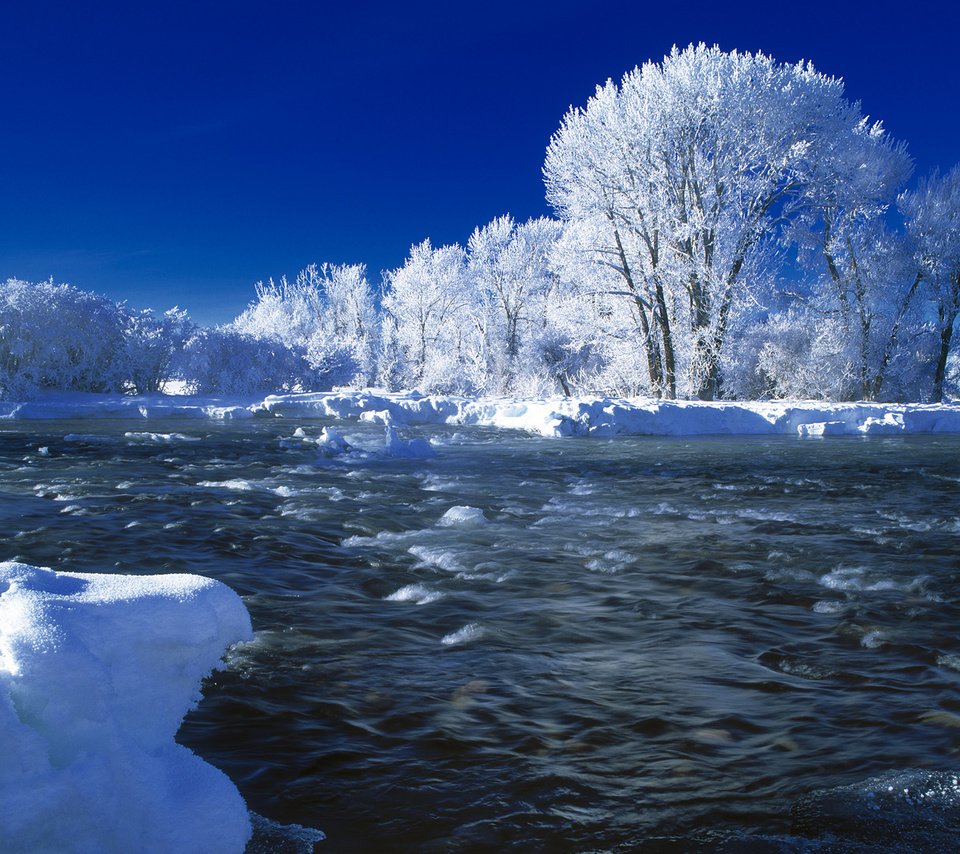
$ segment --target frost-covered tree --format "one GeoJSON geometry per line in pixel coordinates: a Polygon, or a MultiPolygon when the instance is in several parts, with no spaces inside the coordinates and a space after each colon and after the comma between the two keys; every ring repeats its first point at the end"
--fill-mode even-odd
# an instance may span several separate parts
{"type": "Polygon", "coordinates": [[[544,169],[549,199],[564,220],[591,220],[602,240],[591,247],[621,277],[623,297],[633,303],[642,330],[636,347],[645,357],[652,384],[667,397],[684,391],[708,399],[719,392],[721,358],[734,313],[751,305],[751,270],[767,269],[764,254],[773,250],[783,224],[802,213],[852,161],[871,162],[883,131],[866,123],[857,106],[844,100],[842,81],[819,74],[808,64],[780,64],[763,54],[727,53],[701,45],[674,51],[659,64],[649,63],[625,75],[619,86],[608,81],[583,108],[570,110],[550,144],[544,169]]]}
{"type": "Polygon", "coordinates": [[[377,321],[372,289],[367,279],[365,265],[325,265],[310,265],[299,273],[295,281],[289,283],[284,276],[277,282],[257,283],[257,299],[234,322],[234,327],[241,332],[260,338],[272,338],[304,354],[314,373],[314,383],[317,388],[329,388],[335,385],[367,385],[374,377],[377,321]]]}
{"type": "Polygon", "coordinates": [[[177,363],[177,372],[186,381],[188,390],[195,394],[254,394],[302,391],[307,389],[313,374],[302,353],[295,351],[274,337],[260,337],[249,334],[228,326],[198,329],[186,343],[177,363]]]}
{"type": "Polygon", "coordinates": [[[891,361],[897,358],[902,321],[911,307],[918,282],[915,269],[899,235],[889,230],[885,222],[886,213],[909,177],[913,167],[904,145],[891,140],[880,125],[862,118],[852,133],[854,144],[838,145],[832,155],[814,164],[816,171],[804,194],[805,205],[787,233],[799,245],[801,262],[817,276],[807,306],[813,314],[810,329],[832,322],[838,326],[836,336],[845,339],[849,378],[840,396],[872,400],[882,393],[891,361]]]}
{"type": "Polygon", "coordinates": [[[386,291],[382,300],[385,343],[392,348],[383,355],[384,363],[390,365],[390,372],[381,372],[381,382],[392,387],[416,388],[434,392],[465,392],[475,390],[470,378],[476,373],[472,358],[480,349],[467,341],[475,333],[469,322],[470,293],[467,281],[465,251],[458,245],[433,247],[428,239],[413,246],[403,266],[386,274],[386,291]]]}
{"type": "Polygon", "coordinates": [[[123,311],[124,373],[129,390],[137,394],[155,393],[162,391],[166,382],[172,378],[173,366],[184,346],[193,333],[195,328],[185,310],[176,307],[160,314],[148,309],[138,312],[123,311]]]}
{"type": "Polygon", "coordinates": [[[94,392],[123,391],[125,379],[122,354],[124,349],[122,316],[119,307],[110,300],[66,284],[55,285],[52,281],[36,283],[10,279],[0,286],[0,396],[19,397],[49,389],[94,392]]]}
{"type": "Polygon", "coordinates": [[[921,182],[915,191],[904,193],[899,204],[906,218],[907,233],[915,243],[918,263],[936,324],[936,337],[932,399],[938,402],[942,400],[951,354],[955,347],[957,319],[960,314],[960,164],[945,175],[935,173],[921,182]]]}
{"type": "Polygon", "coordinates": [[[546,302],[556,282],[547,262],[560,230],[559,223],[545,218],[534,219],[519,225],[509,216],[502,216],[473,232],[467,244],[467,279],[471,292],[469,311],[480,349],[474,362],[478,370],[477,384],[487,392],[505,393],[532,389],[539,371],[538,351],[533,345],[540,335],[546,322],[546,302]]]}
{"type": "Polygon", "coordinates": [[[661,393],[662,372],[658,373],[657,331],[650,327],[645,306],[631,295],[625,297],[621,270],[593,248],[600,240],[594,233],[596,221],[568,221],[554,246],[550,261],[556,283],[548,301],[544,334],[545,354],[555,353],[558,342],[564,342],[565,358],[558,362],[554,357],[553,362],[564,366],[564,374],[556,377],[568,395],[572,391],[614,393],[628,396],[661,393]],[[637,359],[637,341],[644,342],[644,350],[655,364],[637,359]]]}

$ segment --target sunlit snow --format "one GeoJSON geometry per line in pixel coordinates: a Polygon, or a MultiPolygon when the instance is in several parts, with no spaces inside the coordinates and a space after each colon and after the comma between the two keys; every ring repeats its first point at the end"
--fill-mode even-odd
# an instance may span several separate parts
{"type": "Polygon", "coordinates": [[[5,752],[0,767],[0,847],[9,854],[47,852],[242,852],[252,830],[246,807],[234,784],[222,773],[173,740],[184,716],[198,700],[200,680],[217,666],[228,645],[252,638],[249,616],[239,597],[222,583],[192,575],[128,576],[61,572],[10,562],[0,564],[0,730],[5,752]]]}

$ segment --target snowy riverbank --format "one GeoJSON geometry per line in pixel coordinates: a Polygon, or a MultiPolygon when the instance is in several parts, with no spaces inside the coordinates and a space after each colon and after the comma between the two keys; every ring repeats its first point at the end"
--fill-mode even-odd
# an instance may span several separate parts
{"type": "Polygon", "coordinates": [[[771,401],[751,402],[706,402],[592,397],[539,399],[473,398],[366,390],[276,395],[255,399],[231,399],[165,395],[139,396],[69,394],[50,395],[26,402],[0,402],[0,420],[24,420],[66,418],[192,418],[222,420],[272,416],[295,419],[327,418],[366,421],[396,426],[438,424],[485,426],[524,431],[545,436],[592,436],[605,437],[635,435],[794,435],[798,436],[871,435],[923,433],[960,433],[960,403],[940,404],[844,403],[771,401]]]}
{"type": "Polygon", "coordinates": [[[239,597],[224,584],[194,575],[130,576],[61,572],[10,562],[0,564],[0,732],[6,756],[0,764],[0,846],[6,852],[101,851],[105,852],[242,851],[252,831],[244,800],[225,774],[173,740],[183,718],[199,698],[200,680],[219,664],[222,655],[232,643],[253,639],[249,617],[239,597]]]}

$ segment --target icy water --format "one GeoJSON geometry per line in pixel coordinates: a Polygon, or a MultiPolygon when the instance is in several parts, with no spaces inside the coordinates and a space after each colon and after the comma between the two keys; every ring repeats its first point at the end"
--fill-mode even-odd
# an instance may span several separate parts
{"type": "Polygon", "coordinates": [[[244,596],[258,639],[233,655],[181,732],[180,740],[229,773],[256,813],[325,830],[327,852],[405,851],[808,850],[791,832],[789,806],[807,792],[859,781],[890,769],[956,770],[960,736],[960,437],[801,440],[782,438],[555,440],[484,430],[431,429],[411,433],[433,441],[433,459],[389,458],[381,429],[368,424],[339,426],[354,450],[326,455],[313,443],[324,423],[271,419],[233,424],[198,422],[52,422],[0,426],[0,558],[77,571],[196,572],[223,580],[244,596]]]}

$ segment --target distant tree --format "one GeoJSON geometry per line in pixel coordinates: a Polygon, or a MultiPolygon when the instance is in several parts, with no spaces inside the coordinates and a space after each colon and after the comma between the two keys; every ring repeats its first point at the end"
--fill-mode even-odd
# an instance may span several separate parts
{"type": "Polygon", "coordinates": [[[274,337],[260,337],[242,332],[228,325],[219,327],[198,329],[186,343],[177,365],[178,374],[185,380],[189,391],[195,394],[238,394],[247,395],[276,392],[307,391],[312,372],[304,357],[274,337]]]}
{"type": "Polygon", "coordinates": [[[625,298],[621,273],[593,248],[598,241],[594,234],[596,223],[585,221],[570,221],[564,224],[561,236],[554,244],[550,260],[555,282],[545,307],[545,321],[540,343],[544,356],[553,366],[562,366],[564,373],[548,372],[563,388],[565,394],[584,392],[609,392],[629,396],[641,394],[661,395],[662,372],[658,373],[657,331],[649,326],[644,305],[631,298],[625,298]],[[654,365],[637,358],[638,341],[654,365]],[[562,345],[564,358],[557,358],[557,345],[562,345]]]}
{"type": "Polygon", "coordinates": [[[237,330],[261,338],[273,338],[304,354],[314,373],[314,383],[319,390],[337,385],[367,385],[373,380],[375,369],[376,336],[378,327],[372,288],[367,280],[365,265],[312,265],[301,271],[292,284],[284,277],[277,282],[257,283],[257,299],[233,323],[237,330]]]}
{"type": "Polygon", "coordinates": [[[943,176],[936,172],[921,182],[915,191],[904,193],[900,200],[901,209],[905,215],[907,232],[915,243],[917,260],[928,297],[931,301],[936,325],[936,346],[932,395],[934,401],[942,401],[949,360],[955,345],[957,319],[960,314],[960,164],[943,176]]]}
{"type": "Polygon", "coordinates": [[[466,339],[474,333],[469,324],[470,293],[466,281],[466,257],[463,249],[457,245],[434,248],[428,239],[412,248],[403,266],[386,274],[386,288],[382,303],[384,314],[384,337],[396,349],[383,357],[391,364],[392,381],[406,387],[435,392],[465,392],[474,390],[470,377],[469,353],[477,348],[468,346],[466,339]]]}
{"type": "Polygon", "coordinates": [[[559,223],[545,218],[533,219],[520,225],[509,216],[502,216],[473,232],[467,244],[467,278],[472,294],[470,312],[480,350],[476,361],[478,369],[477,384],[487,392],[502,393],[513,392],[529,386],[537,370],[536,355],[530,348],[543,326],[546,301],[554,286],[554,277],[547,263],[560,230],[559,223]]]}
{"type": "Polygon", "coordinates": [[[661,64],[649,63],[625,75],[620,86],[608,81],[582,109],[571,109],[550,143],[544,168],[548,198],[564,220],[591,220],[600,241],[589,247],[621,278],[620,294],[633,304],[640,331],[637,350],[644,355],[653,387],[670,398],[682,390],[708,400],[719,393],[721,359],[733,313],[751,304],[751,269],[767,269],[764,253],[773,252],[784,223],[798,216],[833,186],[852,161],[870,164],[884,145],[882,129],[867,124],[857,107],[844,100],[842,81],[819,74],[809,65],[783,65],[761,54],[727,53],[702,45],[672,52],[661,64]]]}
{"type": "Polygon", "coordinates": [[[123,353],[123,324],[118,306],[110,300],[65,284],[55,285],[52,281],[36,283],[10,279],[0,287],[0,395],[7,397],[28,396],[40,390],[61,390],[95,392],[121,392],[124,386],[123,353]]]}
{"type": "Polygon", "coordinates": [[[186,311],[176,307],[159,315],[150,308],[139,312],[122,311],[124,353],[123,357],[125,378],[130,390],[138,395],[162,391],[166,382],[172,378],[173,366],[186,342],[196,330],[186,311]]]}

